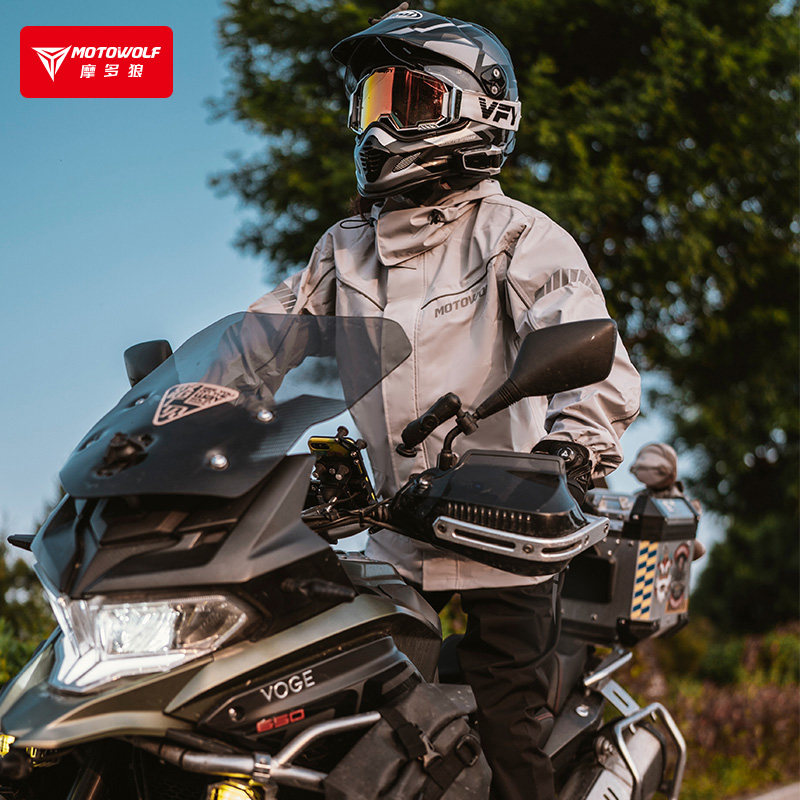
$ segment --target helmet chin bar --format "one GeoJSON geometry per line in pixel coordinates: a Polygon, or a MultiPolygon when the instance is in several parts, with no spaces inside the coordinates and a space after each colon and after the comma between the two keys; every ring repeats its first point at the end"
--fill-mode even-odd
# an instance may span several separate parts
{"type": "Polygon", "coordinates": [[[358,188],[361,196],[373,199],[403,195],[423,205],[417,187],[431,187],[428,194],[439,181],[446,188],[462,190],[482,180],[499,174],[506,154],[501,146],[491,141],[491,134],[484,129],[476,133],[474,128],[465,127],[412,141],[396,137],[393,132],[376,123],[357,139],[354,153],[358,188]]]}

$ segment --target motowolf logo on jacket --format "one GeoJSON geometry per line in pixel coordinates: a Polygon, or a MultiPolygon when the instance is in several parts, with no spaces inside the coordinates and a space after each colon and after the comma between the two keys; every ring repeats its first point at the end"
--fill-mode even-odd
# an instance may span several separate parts
{"type": "Polygon", "coordinates": [[[32,98],[109,97],[169,97],[172,91],[173,38],[171,28],[164,26],[29,26],[20,31],[20,90],[23,96],[32,98]]]}

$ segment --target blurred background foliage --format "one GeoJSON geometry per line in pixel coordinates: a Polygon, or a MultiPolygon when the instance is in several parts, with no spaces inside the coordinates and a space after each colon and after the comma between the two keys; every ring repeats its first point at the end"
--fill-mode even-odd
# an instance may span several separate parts
{"type": "Polygon", "coordinates": [[[5,540],[8,532],[4,527],[0,527],[0,686],[20,671],[41,641],[51,633],[56,625],[33,571],[27,563],[10,553],[5,540]]]}
{"type": "Polygon", "coordinates": [[[738,636],[720,633],[708,620],[696,619],[673,638],[646,641],[635,650],[633,662],[618,679],[642,702],[661,701],[673,715],[687,742],[688,760],[681,800],[714,800],[749,796],[768,787],[796,782],[800,776],[800,716],[798,712],[798,693],[800,689],[800,624],[784,625],[769,633],[738,636]]]}
{"type": "MultiPolygon", "coordinates": [[[[8,545],[6,539],[11,532],[4,522],[0,519],[0,686],[16,675],[29,660],[40,643],[48,637],[56,627],[56,623],[37,577],[30,564],[31,558],[21,558],[21,551],[8,545]]],[[[43,504],[41,515],[34,523],[34,530],[40,529],[65,494],[59,485],[54,496],[43,504]]]]}

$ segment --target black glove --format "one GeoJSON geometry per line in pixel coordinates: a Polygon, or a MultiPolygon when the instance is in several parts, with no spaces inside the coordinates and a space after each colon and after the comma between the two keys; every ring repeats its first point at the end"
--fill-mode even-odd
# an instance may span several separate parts
{"type": "Polygon", "coordinates": [[[551,439],[542,439],[530,452],[560,456],[564,462],[568,487],[571,493],[580,506],[587,492],[593,485],[591,478],[592,467],[590,450],[586,447],[573,442],[551,439]]]}

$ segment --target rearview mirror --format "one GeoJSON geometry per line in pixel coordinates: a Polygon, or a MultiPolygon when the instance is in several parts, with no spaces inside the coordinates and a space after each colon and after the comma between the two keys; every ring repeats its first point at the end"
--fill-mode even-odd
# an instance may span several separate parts
{"type": "Polygon", "coordinates": [[[153,340],[134,345],[125,350],[124,359],[127,375],[132,387],[149,374],[170,357],[173,353],[170,343],[165,340],[153,340]]]}
{"type": "Polygon", "coordinates": [[[617,325],[610,319],[597,319],[566,323],[534,331],[527,335],[522,343],[509,378],[474,411],[475,419],[483,419],[526,397],[550,395],[599,382],[608,376],[612,367],[616,344],[617,325]]]}

